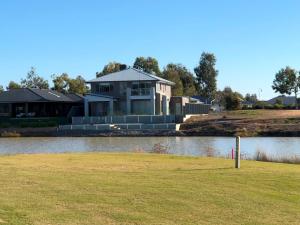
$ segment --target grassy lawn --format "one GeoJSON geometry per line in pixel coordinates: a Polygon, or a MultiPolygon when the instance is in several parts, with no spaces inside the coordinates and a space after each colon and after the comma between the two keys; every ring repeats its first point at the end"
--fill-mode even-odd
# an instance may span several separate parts
{"type": "Polygon", "coordinates": [[[139,154],[87,153],[89,154],[51,154],[4,156],[0,157],[0,224],[106,224],[209,224],[213,225],[224,224],[300,224],[300,166],[248,161],[242,161],[240,170],[233,169],[233,160],[206,158],[179,157],[168,155],[139,154]]]}

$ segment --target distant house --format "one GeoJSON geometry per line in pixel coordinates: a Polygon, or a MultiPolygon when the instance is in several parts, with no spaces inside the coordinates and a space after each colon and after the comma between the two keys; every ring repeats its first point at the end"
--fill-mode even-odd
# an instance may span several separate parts
{"type": "Polygon", "coordinates": [[[56,91],[45,89],[23,88],[18,89],[13,89],[0,93],[0,116],[5,117],[67,117],[75,107],[79,108],[83,108],[83,96],[75,94],[63,94],[56,91]]]}
{"type": "Polygon", "coordinates": [[[295,100],[297,99],[293,96],[288,96],[280,95],[282,96],[278,96],[271,99],[265,102],[268,104],[274,105],[278,103],[283,104],[285,106],[295,105],[295,100]]]}
{"type": "Polygon", "coordinates": [[[256,102],[252,101],[248,101],[244,100],[245,101],[241,101],[243,102],[241,103],[243,108],[247,108],[250,109],[254,107],[252,106],[254,106],[256,102]]]}
{"type": "Polygon", "coordinates": [[[202,96],[196,95],[192,96],[193,99],[197,99],[200,103],[207,104],[213,104],[214,100],[214,99],[207,98],[202,96]]]}
{"type": "Polygon", "coordinates": [[[85,116],[95,116],[118,115],[165,115],[169,114],[169,104],[171,96],[171,87],[174,83],[157,76],[132,68],[113,73],[86,82],[91,85],[91,93],[85,96],[85,116]]]}

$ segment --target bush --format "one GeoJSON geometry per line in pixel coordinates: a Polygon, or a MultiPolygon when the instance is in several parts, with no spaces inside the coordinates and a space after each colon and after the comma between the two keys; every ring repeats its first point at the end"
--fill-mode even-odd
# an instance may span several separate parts
{"type": "Polygon", "coordinates": [[[275,105],[274,103],[273,109],[283,109],[284,107],[284,105],[276,103],[275,105]]]}
{"type": "Polygon", "coordinates": [[[151,153],[162,154],[168,154],[169,152],[169,147],[168,145],[164,145],[160,143],[158,143],[154,145],[152,149],[151,153]]]}

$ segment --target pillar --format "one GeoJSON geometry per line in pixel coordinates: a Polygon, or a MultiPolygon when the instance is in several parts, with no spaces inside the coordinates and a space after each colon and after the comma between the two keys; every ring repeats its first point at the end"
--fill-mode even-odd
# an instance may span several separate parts
{"type": "Polygon", "coordinates": [[[112,116],[113,116],[114,112],[114,103],[112,98],[109,102],[109,115],[112,116]]]}
{"type": "Polygon", "coordinates": [[[156,95],[155,91],[155,87],[152,87],[150,90],[150,98],[151,96],[150,100],[151,102],[150,106],[151,104],[151,110],[150,108],[151,115],[155,115],[155,93],[156,95]]]}
{"type": "Polygon", "coordinates": [[[162,109],[163,115],[167,115],[167,98],[164,94],[162,97],[162,109]]]}
{"type": "Polygon", "coordinates": [[[86,96],[84,99],[84,113],[85,117],[89,117],[89,102],[86,96]]]}
{"type": "Polygon", "coordinates": [[[131,113],[131,88],[127,88],[126,91],[126,103],[127,115],[130,115],[131,113]]]}

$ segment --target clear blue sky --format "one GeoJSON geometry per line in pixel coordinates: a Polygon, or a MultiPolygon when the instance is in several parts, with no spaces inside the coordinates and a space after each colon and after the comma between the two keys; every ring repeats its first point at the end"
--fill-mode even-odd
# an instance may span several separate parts
{"type": "Polygon", "coordinates": [[[168,0],[160,1],[138,0],[113,0],[107,1],[93,0],[50,0],[46,1],[34,0],[11,0],[0,2],[0,84],[6,86],[10,80],[18,81],[25,76],[30,67],[35,66],[39,74],[50,80],[51,74],[66,72],[72,76],[80,74],[86,79],[94,79],[96,71],[100,71],[107,62],[117,61],[132,65],[136,56],[151,56],[157,58],[162,69],[169,62],[185,64],[191,71],[196,66],[203,51],[212,52],[217,56],[217,69],[219,70],[218,85],[220,89],[229,86],[243,94],[248,93],[258,93],[259,88],[263,89],[262,98],[266,99],[275,95],[270,87],[275,73],[282,67],[289,65],[300,70],[300,1],[278,0],[212,0],[208,1],[194,0],[168,0]]]}

